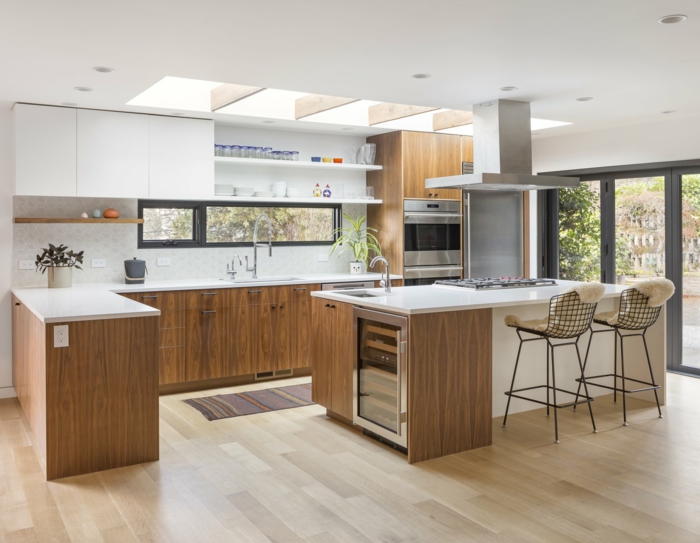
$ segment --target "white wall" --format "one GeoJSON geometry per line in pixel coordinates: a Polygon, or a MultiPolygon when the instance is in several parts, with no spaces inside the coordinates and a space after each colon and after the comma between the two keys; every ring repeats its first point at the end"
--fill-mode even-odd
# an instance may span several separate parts
{"type": "Polygon", "coordinates": [[[576,169],[695,159],[700,158],[700,116],[671,119],[657,122],[561,136],[538,139],[533,138],[533,170],[538,173],[576,169]]]}
{"type": "Polygon", "coordinates": [[[11,296],[9,291],[11,282],[12,239],[12,201],[14,169],[13,152],[13,126],[11,109],[7,106],[0,105],[0,398],[13,396],[11,359],[12,355],[11,334],[11,296]]]}

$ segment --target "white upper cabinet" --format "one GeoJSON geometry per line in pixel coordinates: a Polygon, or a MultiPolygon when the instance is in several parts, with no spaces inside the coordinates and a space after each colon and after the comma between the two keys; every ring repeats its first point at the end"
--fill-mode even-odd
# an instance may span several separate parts
{"type": "Polygon", "coordinates": [[[149,115],[144,115],[91,110],[77,110],[77,196],[84,197],[148,198],[149,154],[149,115]]]}
{"type": "Polygon", "coordinates": [[[15,195],[66,196],[76,196],[76,110],[71,108],[18,104],[14,106],[15,128],[15,156],[16,172],[15,195]]]}
{"type": "Polygon", "coordinates": [[[150,156],[149,197],[165,199],[206,199],[214,196],[214,121],[155,116],[150,116],[149,152],[150,156]]]}

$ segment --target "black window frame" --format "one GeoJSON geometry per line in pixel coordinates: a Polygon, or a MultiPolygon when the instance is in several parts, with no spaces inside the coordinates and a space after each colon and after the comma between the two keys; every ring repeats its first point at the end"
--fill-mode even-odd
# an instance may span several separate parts
{"type": "MultiPolygon", "coordinates": [[[[152,249],[205,248],[252,247],[253,242],[221,242],[207,243],[206,238],[207,227],[206,220],[206,207],[239,207],[248,208],[252,207],[281,208],[324,208],[333,210],[333,237],[327,241],[295,241],[273,242],[272,246],[332,246],[338,238],[337,230],[342,224],[342,204],[330,201],[315,203],[283,203],[264,201],[260,202],[250,201],[204,200],[200,201],[182,200],[138,200],[138,217],[142,219],[144,209],[151,208],[174,208],[195,209],[193,217],[194,240],[179,241],[171,240],[143,240],[143,223],[138,225],[137,247],[141,249],[146,248],[152,249]]],[[[264,232],[264,237],[268,236],[264,232]]]]}

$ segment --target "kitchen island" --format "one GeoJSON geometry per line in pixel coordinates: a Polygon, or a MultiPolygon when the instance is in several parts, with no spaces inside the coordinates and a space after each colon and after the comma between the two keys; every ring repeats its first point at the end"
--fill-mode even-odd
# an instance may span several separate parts
{"type": "MultiPolygon", "coordinates": [[[[509,388],[519,343],[515,330],[504,325],[504,316],[513,314],[527,320],[547,317],[550,298],[565,291],[576,283],[559,280],[557,286],[479,291],[439,286],[398,287],[387,293],[382,289],[368,290],[364,293],[314,292],[312,366],[314,401],[326,407],[330,416],[347,424],[357,421],[357,358],[358,340],[355,335],[354,308],[406,318],[407,324],[405,352],[406,382],[406,404],[399,415],[405,421],[408,461],[412,463],[490,445],[494,426],[500,429],[500,419],[505,411],[507,398],[504,394],[509,388]]],[[[658,320],[647,332],[647,341],[661,404],[665,403],[666,366],[665,309],[658,320]]],[[[544,341],[524,345],[516,389],[545,383],[546,354],[544,341]]],[[[610,334],[595,337],[591,347],[586,374],[605,374],[613,372],[614,339],[610,334]]],[[[580,373],[572,346],[557,351],[557,386],[575,391],[580,373]]],[[[625,342],[627,377],[648,380],[648,370],[641,341],[632,339],[625,342]]],[[[616,310],[620,293],[628,287],[606,284],[605,292],[596,312],[616,310]]],[[[537,405],[513,398],[509,413],[536,409],[537,405]]],[[[590,396],[608,394],[606,390],[589,386],[590,396]]],[[[654,393],[644,392],[634,396],[652,402],[654,393]]],[[[580,343],[583,356],[588,338],[586,333],[580,343]]],[[[579,414],[588,418],[588,409],[583,409],[579,414]]]]}

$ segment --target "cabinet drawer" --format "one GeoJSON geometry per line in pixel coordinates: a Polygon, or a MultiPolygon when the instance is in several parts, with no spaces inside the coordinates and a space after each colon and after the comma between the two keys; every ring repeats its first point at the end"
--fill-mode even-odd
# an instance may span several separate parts
{"type": "Polygon", "coordinates": [[[186,311],[183,309],[175,309],[173,310],[165,310],[161,312],[159,324],[160,329],[184,328],[186,325],[186,311]]]}
{"type": "Polygon", "coordinates": [[[186,307],[189,309],[212,309],[222,307],[226,307],[230,305],[229,298],[229,289],[207,289],[205,290],[185,291],[186,301],[186,307]]]}
{"type": "Polygon", "coordinates": [[[160,347],[184,347],[186,344],[186,328],[171,328],[169,329],[164,329],[160,330],[160,347]]]}
{"type": "Polygon", "coordinates": [[[172,291],[170,292],[147,292],[129,293],[123,294],[123,296],[157,309],[163,310],[167,310],[184,308],[184,291],[172,291]]]}
{"type": "Polygon", "coordinates": [[[311,300],[310,293],[321,289],[321,284],[308,284],[306,285],[292,285],[280,287],[283,291],[280,296],[279,301],[307,301],[311,300]]]}
{"type": "Polygon", "coordinates": [[[231,289],[231,305],[235,306],[244,305],[254,305],[271,303],[285,300],[286,293],[282,290],[287,287],[270,286],[266,287],[262,286],[252,286],[247,287],[231,289]]]}

